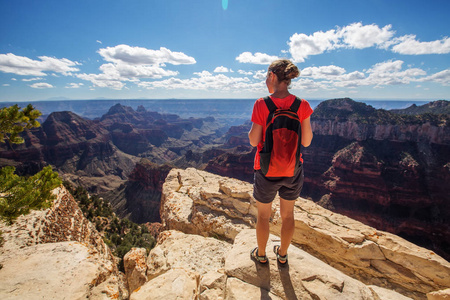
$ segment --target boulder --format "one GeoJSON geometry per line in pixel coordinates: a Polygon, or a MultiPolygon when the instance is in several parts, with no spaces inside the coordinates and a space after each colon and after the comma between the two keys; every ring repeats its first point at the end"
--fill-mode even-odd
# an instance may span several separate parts
{"type": "Polygon", "coordinates": [[[450,288],[446,288],[448,289],[431,292],[427,294],[427,300],[445,300],[450,299],[450,288]]]}
{"type": "Polygon", "coordinates": [[[241,280],[236,278],[230,277],[227,281],[227,286],[226,293],[227,295],[226,300],[238,300],[243,299],[254,300],[258,300],[262,299],[267,300],[271,299],[274,300],[281,300],[284,298],[281,298],[268,291],[257,286],[252,285],[245,282],[241,280]]]}
{"type": "Polygon", "coordinates": [[[206,238],[198,235],[186,234],[173,230],[169,230],[161,233],[158,239],[158,244],[150,252],[147,262],[148,268],[147,275],[150,280],[174,268],[182,268],[188,271],[200,274],[207,274],[212,271],[217,271],[223,268],[225,255],[232,247],[229,243],[212,238],[206,238]]]}
{"type": "Polygon", "coordinates": [[[192,168],[186,170],[172,169],[166,178],[163,188],[160,211],[163,226],[167,229],[174,229],[189,233],[193,233],[205,236],[215,236],[231,242],[241,230],[254,227],[256,220],[256,210],[255,201],[252,197],[252,186],[239,180],[220,176],[192,168]]]}
{"type": "Polygon", "coordinates": [[[125,272],[128,289],[130,293],[144,284],[147,280],[146,272],[147,270],[147,262],[146,264],[147,257],[146,248],[132,248],[123,258],[125,272]]]}
{"type": "Polygon", "coordinates": [[[85,218],[77,203],[65,188],[61,187],[53,191],[56,197],[51,208],[43,210],[36,210],[25,216],[20,216],[12,226],[0,221],[0,229],[4,241],[0,249],[0,278],[0,299],[79,299],[83,298],[98,299],[110,299],[127,298],[128,293],[125,289],[122,276],[118,270],[115,259],[94,225],[85,218]]]}
{"type": "Polygon", "coordinates": [[[2,299],[80,299],[95,295],[92,299],[117,299],[121,294],[119,287],[119,281],[114,272],[114,266],[110,261],[103,258],[101,254],[97,252],[92,248],[78,242],[58,242],[54,243],[41,244],[15,249],[13,255],[2,256],[0,262],[3,266],[0,270],[0,294],[2,299]]]}
{"type": "Polygon", "coordinates": [[[278,265],[275,255],[272,250],[273,246],[279,243],[279,238],[273,235],[270,235],[266,251],[270,264],[262,265],[250,259],[250,252],[257,243],[255,230],[243,230],[236,237],[232,250],[227,253],[225,268],[227,276],[236,278],[253,285],[263,290],[265,294],[271,293],[282,299],[373,299],[373,291],[367,286],[335,269],[309,254],[293,246],[289,248],[289,258],[288,265],[278,265]]]}
{"type": "Polygon", "coordinates": [[[130,300],[155,300],[178,299],[196,299],[198,296],[198,275],[183,269],[172,269],[167,272],[149,281],[130,295],[130,300]]]}

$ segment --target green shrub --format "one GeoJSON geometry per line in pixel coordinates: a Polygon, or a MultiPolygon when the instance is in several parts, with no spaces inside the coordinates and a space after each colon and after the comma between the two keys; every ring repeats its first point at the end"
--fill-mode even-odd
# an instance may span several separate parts
{"type": "Polygon", "coordinates": [[[110,248],[115,256],[120,257],[119,265],[119,269],[124,271],[123,260],[124,255],[134,247],[146,248],[149,252],[155,245],[155,240],[146,227],[133,222],[126,218],[121,219],[116,216],[111,207],[110,203],[97,195],[89,195],[87,191],[81,187],[73,188],[68,182],[64,182],[65,186],[78,203],[86,218],[93,223],[98,231],[102,234],[104,241],[110,248]],[[99,219],[108,220],[106,225],[99,219]]]}
{"type": "Polygon", "coordinates": [[[52,171],[51,166],[48,166],[36,174],[30,177],[15,175],[15,168],[11,166],[7,166],[0,169],[0,218],[11,224],[15,219],[21,215],[29,214],[30,210],[46,208],[50,207],[55,196],[51,193],[53,189],[61,185],[61,181],[58,176],[58,173],[52,171]]]}

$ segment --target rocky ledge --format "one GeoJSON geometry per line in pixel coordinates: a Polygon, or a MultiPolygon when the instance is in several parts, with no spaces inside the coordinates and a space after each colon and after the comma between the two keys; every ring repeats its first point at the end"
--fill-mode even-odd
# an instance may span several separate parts
{"type": "Polygon", "coordinates": [[[104,242],[102,237],[96,230],[94,225],[85,218],[77,203],[65,188],[59,187],[52,192],[57,196],[51,208],[32,212],[28,215],[19,217],[13,225],[8,225],[0,221],[0,229],[4,241],[0,248],[0,299],[117,299],[128,296],[121,273],[118,271],[116,262],[109,248],[104,242]]]}
{"type": "MultiPolygon", "coordinates": [[[[365,284],[385,288],[415,299],[423,299],[427,293],[450,287],[450,263],[431,251],[411,243],[395,235],[372,228],[352,219],[332,212],[323,208],[311,201],[299,198],[295,207],[295,222],[296,230],[293,240],[293,244],[320,259],[328,265],[365,284]]],[[[252,184],[216,175],[194,169],[172,169],[165,181],[161,205],[161,219],[166,229],[173,229],[192,234],[215,237],[228,242],[235,243],[239,233],[246,229],[254,228],[256,217],[256,208],[252,193],[252,184]]],[[[271,224],[271,232],[278,236],[281,228],[281,219],[279,215],[278,200],[274,202],[271,224]]],[[[248,243],[246,253],[247,257],[254,243],[248,243]]],[[[255,285],[259,283],[246,281],[255,285]]],[[[278,293],[278,297],[285,297],[278,293]]]]}
{"type": "MultiPolygon", "coordinates": [[[[379,287],[366,285],[348,276],[328,265],[299,248],[293,247],[289,254],[289,266],[279,266],[276,261],[275,254],[268,252],[269,264],[263,265],[251,260],[249,254],[256,243],[255,229],[247,229],[242,231],[236,236],[233,244],[218,240],[213,238],[179,232],[174,230],[166,231],[161,234],[158,245],[151,251],[147,261],[147,270],[141,269],[142,274],[146,274],[148,280],[141,286],[132,291],[130,299],[134,300],[151,299],[252,299],[398,299],[411,299],[396,292],[379,287]]],[[[279,237],[271,234],[268,245],[270,247],[279,242],[279,237]]],[[[132,252],[139,252],[139,249],[133,249],[132,252]]]]}

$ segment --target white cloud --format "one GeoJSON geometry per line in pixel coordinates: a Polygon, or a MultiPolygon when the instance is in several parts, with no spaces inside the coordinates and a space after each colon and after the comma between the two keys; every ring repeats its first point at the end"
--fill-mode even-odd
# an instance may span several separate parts
{"type": "Polygon", "coordinates": [[[100,70],[104,73],[109,75],[117,79],[127,81],[132,81],[133,78],[153,78],[157,79],[161,78],[165,76],[174,76],[178,74],[178,72],[166,70],[158,66],[152,65],[131,65],[123,63],[112,64],[111,63],[100,65],[100,70]]]}
{"type": "Polygon", "coordinates": [[[3,84],[2,86],[6,87],[10,86],[10,84],[3,84]]]}
{"type": "Polygon", "coordinates": [[[99,87],[103,87],[110,88],[118,90],[122,89],[125,85],[121,80],[120,78],[117,78],[104,73],[100,74],[77,74],[76,77],[83,80],[90,81],[94,86],[99,87]]]}
{"type": "Polygon", "coordinates": [[[166,48],[162,47],[158,50],[154,50],[140,47],[131,47],[131,46],[122,44],[114,47],[109,47],[101,49],[97,52],[107,61],[118,63],[123,63],[131,65],[160,65],[165,63],[169,63],[174,65],[187,64],[195,64],[197,60],[181,52],[173,52],[166,48]]]}
{"type": "Polygon", "coordinates": [[[230,77],[223,74],[213,75],[207,71],[203,71],[198,73],[195,73],[198,77],[189,78],[189,79],[170,78],[162,81],[140,82],[137,84],[141,87],[149,89],[161,88],[168,89],[202,90],[231,91],[239,92],[244,90],[248,90],[252,91],[257,90],[262,90],[265,86],[260,82],[251,82],[247,77],[230,77]]]}
{"type": "MultiPolygon", "coordinates": [[[[370,69],[365,72],[369,76],[363,78],[362,74],[355,73],[354,76],[361,79],[356,79],[350,80],[346,83],[357,85],[361,85],[374,86],[375,88],[379,88],[383,86],[394,85],[400,85],[407,84],[421,80],[426,74],[424,70],[417,68],[410,68],[403,70],[403,66],[404,62],[400,60],[396,60],[394,61],[391,60],[379,63],[372,66],[370,69]]],[[[335,84],[341,86],[346,86],[345,81],[340,84],[335,84]]]]}
{"type": "Polygon", "coordinates": [[[260,71],[256,71],[253,77],[254,78],[258,80],[265,80],[268,72],[266,71],[268,70],[258,70],[260,71]]]}
{"type": "Polygon", "coordinates": [[[372,73],[376,74],[381,73],[391,73],[400,71],[402,69],[403,61],[399,60],[394,61],[390,60],[390,61],[383,62],[375,64],[374,66],[367,71],[367,73],[372,73]]]}
{"type": "Polygon", "coordinates": [[[242,75],[253,75],[253,72],[249,71],[239,70],[237,72],[242,75]]]}
{"type": "Polygon", "coordinates": [[[268,65],[274,61],[275,60],[280,59],[276,56],[270,56],[270,55],[258,52],[254,54],[250,52],[242,52],[237,58],[236,56],[236,60],[242,63],[248,63],[257,64],[268,65]]]}
{"type": "Polygon", "coordinates": [[[302,78],[301,78],[297,80],[293,82],[292,81],[291,88],[294,89],[299,89],[305,91],[311,92],[321,90],[329,90],[330,86],[328,82],[315,81],[310,79],[302,78]]]}
{"type": "Polygon", "coordinates": [[[19,75],[40,76],[46,76],[47,74],[43,72],[55,72],[60,73],[64,75],[71,75],[71,72],[76,72],[80,70],[74,66],[80,65],[79,63],[71,61],[65,58],[59,59],[51,57],[43,56],[39,56],[40,61],[31,59],[27,57],[19,56],[9,53],[7,54],[0,54],[0,71],[7,73],[11,73],[19,75]]]}
{"type": "Polygon", "coordinates": [[[312,55],[316,55],[339,48],[352,48],[361,49],[376,46],[384,48],[388,47],[388,42],[393,36],[395,32],[391,30],[392,25],[387,25],[382,28],[375,24],[369,25],[364,25],[360,22],[351,24],[342,28],[332,29],[325,32],[321,31],[317,31],[310,35],[296,33],[290,37],[290,39],[288,43],[290,52],[294,61],[297,62],[304,62],[306,58],[312,55]]]}
{"type": "Polygon", "coordinates": [[[371,47],[376,45],[381,47],[388,41],[392,38],[395,32],[391,30],[392,26],[391,25],[387,25],[380,29],[376,24],[368,25],[363,25],[359,22],[360,23],[354,23],[345,27],[338,31],[338,35],[342,36],[342,41],[345,47],[360,49],[371,47]]]}
{"type": "Polygon", "coordinates": [[[291,36],[288,42],[289,48],[292,58],[296,62],[304,62],[309,56],[321,54],[325,52],[342,48],[347,48],[362,49],[372,47],[376,47],[384,49],[388,49],[391,47],[392,52],[408,55],[441,54],[446,54],[450,53],[450,37],[445,37],[440,40],[425,42],[421,42],[417,40],[415,35],[406,35],[398,38],[394,38],[395,31],[392,29],[392,25],[387,25],[381,28],[377,24],[364,25],[360,22],[351,24],[342,28],[332,29],[325,32],[321,31],[317,31],[310,35],[302,33],[296,33],[291,36]]]}
{"type": "Polygon", "coordinates": [[[35,81],[44,79],[41,77],[33,77],[35,78],[22,79],[22,81],[29,82],[30,81],[35,81]]]}
{"type": "Polygon", "coordinates": [[[409,55],[439,54],[446,54],[450,53],[450,38],[448,37],[442,38],[444,39],[428,42],[423,42],[417,41],[415,35],[408,35],[401,37],[394,40],[393,43],[399,43],[392,47],[392,51],[397,53],[409,55]]]}
{"type": "Polygon", "coordinates": [[[98,52],[108,63],[101,65],[99,69],[102,73],[98,74],[77,74],[76,77],[92,82],[94,86],[101,87],[105,87],[119,90],[125,87],[125,82],[139,82],[142,78],[160,79],[164,77],[179,75],[179,72],[165,69],[167,63],[175,65],[186,64],[192,64],[196,63],[195,59],[180,52],[174,52],[161,46],[160,50],[153,50],[140,47],[132,47],[124,44],[113,47],[102,48],[98,52]]]}
{"type": "Polygon", "coordinates": [[[85,84],[81,83],[68,83],[68,85],[64,88],[79,88],[85,84]]]}
{"type": "Polygon", "coordinates": [[[216,67],[214,71],[212,72],[217,73],[226,73],[231,71],[227,68],[223,66],[219,66],[221,67],[216,67]]]}
{"type": "Polygon", "coordinates": [[[450,69],[446,69],[446,70],[441,71],[432,75],[426,77],[419,81],[425,81],[436,82],[441,84],[445,86],[450,86],[450,69]]]}
{"type": "Polygon", "coordinates": [[[335,88],[346,88],[353,89],[362,86],[371,86],[374,88],[380,88],[391,85],[406,85],[413,82],[430,81],[437,82],[446,85],[450,85],[450,69],[435,74],[427,77],[425,71],[419,68],[414,68],[409,65],[407,69],[403,69],[404,62],[400,60],[389,60],[381,63],[377,63],[367,70],[363,71],[355,71],[347,73],[345,69],[334,65],[327,66],[313,67],[305,68],[302,72],[301,76],[299,80],[293,81],[292,86],[293,89],[299,89],[311,91],[324,90],[331,90],[335,88]]]}
{"type": "Polygon", "coordinates": [[[290,48],[289,51],[291,53],[292,57],[295,62],[304,62],[307,57],[311,55],[315,55],[323,53],[328,50],[334,49],[339,40],[339,37],[335,30],[330,30],[326,32],[321,31],[313,33],[312,35],[300,34],[296,33],[290,37],[288,44],[290,48]]]}
{"type": "Polygon", "coordinates": [[[31,85],[30,86],[30,87],[38,89],[52,88],[54,87],[50,84],[41,82],[42,83],[35,83],[31,85]]]}
{"type": "Polygon", "coordinates": [[[102,41],[98,40],[96,40],[97,43],[102,44],[102,41]]]}
{"type": "Polygon", "coordinates": [[[201,72],[194,72],[194,74],[200,77],[209,77],[213,75],[209,72],[205,70],[201,72]]]}
{"type": "Polygon", "coordinates": [[[17,81],[17,79],[15,78],[11,78],[12,81],[17,81]]]}
{"type": "Polygon", "coordinates": [[[330,66],[312,67],[308,67],[302,70],[301,71],[301,76],[303,76],[315,78],[324,78],[335,77],[343,74],[346,72],[344,68],[332,65],[328,65],[330,66]]]}

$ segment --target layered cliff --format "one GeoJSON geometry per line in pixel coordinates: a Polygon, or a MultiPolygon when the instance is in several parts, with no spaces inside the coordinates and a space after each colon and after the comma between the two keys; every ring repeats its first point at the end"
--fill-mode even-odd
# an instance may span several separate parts
{"type": "Polygon", "coordinates": [[[431,249],[448,259],[450,255],[450,225],[448,221],[450,217],[449,201],[450,187],[447,183],[450,177],[449,161],[450,145],[450,129],[448,115],[394,115],[390,112],[374,109],[347,99],[324,101],[315,110],[312,125],[314,136],[313,144],[304,150],[306,176],[305,181],[305,193],[326,207],[372,226],[404,237],[413,242],[431,249]]]}
{"type": "Polygon", "coordinates": [[[161,220],[159,212],[161,195],[162,191],[162,186],[167,175],[172,167],[165,165],[161,166],[153,163],[146,159],[141,159],[135,166],[128,179],[120,188],[104,195],[112,205],[116,214],[123,218],[128,218],[132,221],[137,223],[156,222],[160,222],[161,220]]]}
{"type": "MultiPolygon", "coordinates": [[[[304,159],[305,181],[302,196],[311,199],[327,208],[363,222],[378,229],[388,231],[435,251],[446,258],[450,259],[450,208],[449,203],[450,187],[448,183],[450,179],[450,129],[448,112],[450,105],[448,101],[439,101],[430,103],[421,107],[413,107],[393,112],[379,109],[346,98],[323,101],[316,108],[310,120],[314,135],[311,146],[302,150],[304,159]]],[[[253,182],[253,153],[249,150],[240,152],[230,148],[211,160],[205,169],[216,174],[238,178],[249,182],[253,182]],[[235,175],[236,169],[241,171],[239,175],[235,175]]],[[[226,135],[226,143],[233,141],[233,147],[240,143],[242,147],[248,147],[248,139],[246,135],[250,128],[249,124],[231,128],[226,135]]]]}
{"type": "Polygon", "coordinates": [[[128,295],[120,273],[117,268],[115,260],[110,250],[92,224],[84,217],[76,202],[66,189],[62,187],[55,190],[56,198],[51,208],[39,211],[33,211],[29,215],[19,217],[13,225],[0,224],[0,228],[4,242],[0,249],[0,294],[2,299],[79,299],[83,298],[96,299],[118,299],[128,295]]]}
{"type": "MultiPolygon", "coordinates": [[[[200,153],[217,145],[215,139],[221,131],[221,125],[212,117],[183,119],[173,114],[161,114],[147,110],[141,106],[137,110],[118,104],[112,107],[98,120],[87,120],[69,111],[51,113],[40,128],[33,129],[24,133],[25,144],[16,146],[13,151],[5,144],[0,144],[0,167],[13,164],[21,175],[37,173],[46,165],[52,165],[62,178],[74,184],[82,186],[92,193],[100,194],[114,204],[119,215],[127,216],[138,222],[158,221],[160,191],[163,180],[156,174],[161,173],[163,179],[167,173],[154,167],[147,175],[142,171],[146,164],[139,164],[142,158],[157,164],[167,164],[185,161],[188,153],[200,153]],[[150,182],[148,176],[155,180],[150,182]],[[149,175],[152,171],[155,175],[149,175]]],[[[194,162],[187,163],[190,167],[194,162]]]]}

